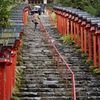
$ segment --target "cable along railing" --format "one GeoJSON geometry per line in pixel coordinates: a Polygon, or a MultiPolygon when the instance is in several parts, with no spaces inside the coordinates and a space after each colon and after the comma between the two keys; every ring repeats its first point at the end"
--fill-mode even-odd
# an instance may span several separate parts
{"type": "Polygon", "coordinates": [[[46,42],[48,42],[49,46],[50,44],[51,51],[54,61],[57,66],[58,71],[62,76],[62,78],[66,79],[66,91],[68,87],[68,82],[69,80],[67,79],[71,78],[70,81],[71,79],[71,84],[70,82],[71,88],[71,96],[72,100],[76,100],[76,95],[75,80],[74,73],[72,71],[69,66],[64,59],[55,46],[50,36],[49,35],[49,34],[45,28],[42,22],[40,22],[41,24],[41,28],[42,28],[44,32],[43,32],[46,42]]]}

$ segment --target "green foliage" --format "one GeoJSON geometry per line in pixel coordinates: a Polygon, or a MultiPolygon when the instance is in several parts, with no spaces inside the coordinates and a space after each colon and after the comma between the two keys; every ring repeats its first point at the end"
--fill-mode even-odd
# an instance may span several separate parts
{"type": "Polygon", "coordinates": [[[81,53],[81,57],[84,58],[88,57],[88,54],[81,53]]]}
{"type": "Polygon", "coordinates": [[[96,16],[100,16],[100,0],[57,0],[56,3],[57,4],[59,4],[63,6],[68,6],[80,9],[88,12],[92,15],[96,16]]]}
{"type": "Polygon", "coordinates": [[[51,16],[54,22],[56,22],[56,15],[53,11],[51,14],[51,16]]]}
{"type": "Polygon", "coordinates": [[[89,65],[93,65],[93,61],[91,59],[87,59],[85,63],[89,65]]]}
{"type": "Polygon", "coordinates": [[[6,27],[10,25],[10,11],[11,7],[15,2],[15,0],[0,0],[0,29],[4,27],[6,27]]]}
{"type": "Polygon", "coordinates": [[[89,69],[92,71],[98,67],[95,66],[89,66],[89,69]]]}
{"type": "Polygon", "coordinates": [[[70,35],[63,35],[61,38],[62,41],[63,39],[63,43],[68,44],[72,44],[73,39],[71,39],[70,35]]]}
{"type": "Polygon", "coordinates": [[[79,49],[79,46],[77,45],[73,46],[77,49],[79,49]]]}
{"type": "Polygon", "coordinates": [[[94,6],[88,5],[90,6],[85,6],[84,9],[86,11],[92,15],[96,15],[96,8],[92,7],[94,6]]]}
{"type": "Polygon", "coordinates": [[[97,67],[96,69],[94,69],[93,73],[96,74],[100,75],[100,71],[97,67]]]}
{"type": "Polygon", "coordinates": [[[83,52],[83,50],[81,49],[77,49],[77,52],[80,54],[84,53],[83,52]]]}

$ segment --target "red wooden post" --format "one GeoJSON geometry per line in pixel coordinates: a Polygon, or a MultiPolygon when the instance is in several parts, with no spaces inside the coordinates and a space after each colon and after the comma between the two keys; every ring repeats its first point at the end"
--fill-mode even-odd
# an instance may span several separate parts
{"type": "Polygon", "coordinates": [[[19,51],[14,48],[12,52],[11,51],[11,56],[13,60],[13,62],[12,67],[13,65],[12,70],[12,84],[14,88],[15,85],[16,76],[15,78],[16,75],[16,67],[17,55],[17,51],[19,51]]]}
{"type": "Polygon", "coordinates": [[[12,90],[11,81],[12,83],[11,78],[12,78],[11,75],[12,71],[11,73],[11,66],[6,66],[6,70],[5,68],[6,72],[6,79],[5,84],[6,82],[5,87],[6,90],[5,93],[6,100],[9,100],[12,92],[11,93],[12,90]]]}
{"type": "Polygon", "coordinates": [[[23,10],[23,24],[26,25],[27,24],[28,16],[28,9],[27,8],[23,10]]]}
{"type": "MultiPolygon", "coordinates": [[[[9,59],[8,61],[8,58],[3,58],[1,56],[0,61],[0,66],[1,64],[0,71],[0,80],[1,78],[0,83],[0,99],[3,100],[9,100],[10,98],[10,80],[11,82],[10,77],[11,79],[10,74],[10,68],[9,64],[11,63],[9,59]]],[[[5,57],[7,57],[8,54],[6,54],[5,57]]]]}
{"type": "Polygon", "coordinates": [[[92,59],[92,46],[91,41],[92,43],[91,38],[91,33],[92,32],[88,31],[88,43],[89,55],[89,59],[92,59]]]}
{"type": "Polygon", "coordinates": [[[59,17],[58,14],[56,14],[57,18],[57,22],[56,26],[57,24],[57,30],[58,28],[58,21],[59,17]]]}
{"type": "Polygon", "coordinates": [[[79,19],[78,22],[78,32],[77,30],[78,34],[78,40],[77,40],[79,48],[81,45],[81,34],[82,36],[81,31],[81,19],[79,19]]]}
{"type": "Polygon", "coordinates": [[[61,15],[60,15],[61,17],[60,24],[61,22],[60,26],[61,24],[60,28],[60,32],[63,36],[63,12],[61,8],[61,15]]]}
{"type": "MultiPolygon", "coordinates": [[[[97,43],[98,41],[98,46],[97,44],[98,48],[98,57],[97,55],[98,59],[98,66],[100,71],[100,23],[97,24],[97,29],[95,33],[94,34],[95,38],[96,36],[98,40],[97,43]]],[[[95,62],[95,64],[96,64],[96,63],[95,62]]]]}
{"type": "Polygon", "coordinates": [[[76,26],[76,22],[74,22],[74,43],[76,43],[76,32],[77,34],[76,26]]]}
{"type": "Polygon", "coordinates": [[[60,11],[58,11],[58,31],[61,32],[61,20],[60,11]]]}
{"type": "Polygon", "coordinates": [[[84,31],[83,35],[84,33],[84,38],[83,42],[84,46],[83,47],[84,53],[88,53],[87,52],[86,48],[87,50],[86,42],[87,44],[86,35],[86,29],[84,27],[84,31]]]}
{"type": "Polygon", "coordinates": [[[89,59],[92,59],[92,54],[94,58],[93,57],[94,62],[94,66],[96,66],[96,51],[97,53],[96,47],[96,43],[97,45],[96,40],[96,36],[95,38],[94,33],[96,30],[96,21],[97,23],[100,19],[93,17],[87,17],[87,21],[86,24],[87,22],[86,28],[88,31],[88,47],[89,59]],[[93,40],[93,45],[92,43],[93,40]],[[93,47],[92,48],[92,46],[93,46],[93,47]]]}
{"type": "Polygon", "coordinates": [[[68,18],[69,20],[69,31],[70,37],[72,40],[73,36],[73,22],[72,17],[73,17],[71,13],[68,18]]]}
{"type": "MultiPolygon", "coordinates": [[[[16,63],[15,59],[16,61],[15,57],[16,53],[13,49],[12,47],[11,50],[11,60],[13,61],[11,65],[11,87],[12,89],[15,85],[15,64],[16,63]]],[[[11,91],[11,93],[12,93],[12,92],[11,91]]]]}
{"type": "Polygon", "coordinates": [[[78,25],[79,23],[78,30],[78,47],[79,45],[84,52],[85,53],[87,53],[87,43],[86,45],[87,41],[86,42],[87,38],[86,40],[87,37],[87,30],[85,28],[86,24],[86,20],[83,19],[83,16],[89,16],[87,12],[78,12],[78,25]]]}
{"type": "Polygon", "coordinates": [[[67,18],[65,16],[65,24],[64,35],[68,34],[67,33],[67,18]]]}
{"type": "Polygon", "coordinates": [[[60,24],[59,19],[60,21],[60,15],[58,15],[58,30],[60,33],[60,24]]]}
{"type": "Polygon", "coordinates": [[[98,65],[97,64],[96,57],[96,36],[94,34],[93,39],[93,49],[94,61],[94,66],[98,65]]]}
{"type": "MultiPolygon", "coordinates": [[[[1,100],[5,100],[5,67],[2,63],[2,67],[0,67],[0,98],[1,100]]],[[[0,59],[0,64],[2,60],[3,59],[0,59]]]]}
{"type": "MultiPolygon", "coordinates": [[[[98,66],[99,66],[99,70],[100,70],[100,35],[98,36],[98,66]]],[[[100,34],[100,33],[99,33],[100,34]]]]}
{"type": "Polygon", "coordinates": [[[79,44],[77,43],[78,39],[78,17],[75,18],[76,28],[76,44],[79,44]]]}
{"type": "Polygon", "coordinates": [[[67,22],[66,17],[66,11],[67,10],[63,9],[63,35],[66,35],[66,20],[67,22]]]}
{"type": "Polygon", "coordinates": [[[65,23],[67,24],[66,26],[67,28],[66,27],[67,31],[67,34],[69,34],[69,23],[68,16],[70,15],[67,14],[66,18],[67,22],[65,23]]]}
{"type": "Polygon", "coordinates": [[[96,29],[95,25],[94,27],[92,26],[90,30],[90,31],[93,35],[93,58],[94,66],[96,66],[97,65],[96,54],[97,53],[96,48],[96,35],[94,35],[96,30],[96,29]]]}

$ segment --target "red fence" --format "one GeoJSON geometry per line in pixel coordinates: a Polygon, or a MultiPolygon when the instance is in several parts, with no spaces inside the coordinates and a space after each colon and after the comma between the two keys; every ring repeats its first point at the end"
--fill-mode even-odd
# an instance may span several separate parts
{"type": "Polygon", "coordinates": [[[66,89],[68,85],[68,75],[70,78],[71,76],[71,82],[72,86],[71,87],[72,91],[70,91],[72,95],[70,96],[72,96],[72,100],[76,100],[76,95],[75,82],[74,74],[66,62],[58,51],[51,39],[51,38],[43,25],[42,21],[41,24],[41,26],[44,31],[44,35],[46,39],[44,40],[47,40],[48,44],[49,43],[52,53],[52,55],[56,64],[58,68],[58,72],[62,74],[62,78],[64,78],[65,76],[66,82],[66,89]],[[70,76],[69,75],[70,73],[70,76]]]}
{"type": "Polygon", "coordinates": [[[57,19],[57,28],[59,32],[63,35],[67,35],[69,34],[72,39],[74,36],[73,42],[74,40],[74,43],[78,45],[83,51],[86,54],[88,54],[88,58],[91,60],[93,60],[94,67],[98,67],[99,71],[100,69],[100,17],[94,17],[89,14],[86,12],[82,11],[78,9],[74,9],[69,7],[54,7],[54,11],[56,15],[57,19]]]}
{"type": "MultiPolygon", "coordinates": [[[[10,98],[12,94],[12,90],[15,86],[15,82],[16,78],[15,75],[17,74],[15,73],[16,67],[17,55],[18,49],[20,46],[20,42],[21,38],[19,35],[19,39],[15,39],[14,41],[11,41],[6,45],[5,46],[3,45],[0,52],[0,100],[10,100],[10,98]]],[[[24,32],[20,32],[20,35],[24,34],[22,33],[24,32]]],[[[12,38],[13,40],[13,37],[12,38]]]]}
{"type": "MultiPolygon", "coordinates": [[[[13,26],[9,27],[6,29],[4,30],[6,30],[5,35],[1,36],[0,39],[0,100],[10,100],[10,98],[12,95],[12,91],[14,88],[16,84],[16,70],[17,54],[18,50],[20,46],[20,42],[22,38],[23,34],[23,30],[19,30],[21,31],[19,32],[18,33],[19,29],[21,29],[22,25],[28,23],[27,22],[27,16],[28,12],[27,14],[28,11],[24,9],[21,13],[21,14],[18,14],[19,16],[17,16],[16,17],[16,13],[18,12],[14,13],[12,17],[13,17],[12,22],[13,20],[15,24],[15,22],[17,23],[13,26]],[[13,30],[13,32],[17,30],[17,32],[13,33],[12,32],[10,33],[11,30],[13,30]],[[8,37],[7,33],[7,29],[8,30],[8,34],[10,34],[8,37]],[[23,24],[20,22],[23,20],[23,24]],[[23,12],[23,16],[21,16],[20,15],[22,15],[22,13],[23,12]],[[2,37],[4,36],[6,35],[6,37],[2,37]],[[23,19],[21,18],[23,17],[23,19]]],[[[19,10],[21,8],[20,7],[23,9],[22,6],[18,6],[19,10]]],[[[2,33],[0,33],[0,34],[4,34],[2,33]]],[[[20,12],[21,10],[18,11],[20,12]]]]}

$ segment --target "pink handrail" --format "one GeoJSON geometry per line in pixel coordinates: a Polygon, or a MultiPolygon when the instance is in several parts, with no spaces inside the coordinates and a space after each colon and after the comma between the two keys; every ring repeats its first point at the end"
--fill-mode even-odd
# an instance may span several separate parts
{"type": "MultiPolygon", "coordinates": [[[[59,62],[61,59],[62,63],[62,67],[66,66],[66,89],[67,87],[67,78],[68,74],[67,71],[69,71],[71,75],[72,85],[72,94],[73,92],[72,100],[76,100],[76,92],[75,83],[75,79],[74,74],[64,59],[58,51],[51,39],[51,38],[48,33],[44,26],[43,27],[43,23],[40,21],[41,28],[43,29],[45,37],[46,37],[47,41],[50,45],[51,47],[52,53],[54,60],[58,65],[57,68],[58,66],[58,72],[60,69],[60,62],[59,62]]],[[[63,67],[62,70],[62,77],[64,73],[63,72],[63,67]]]]}

